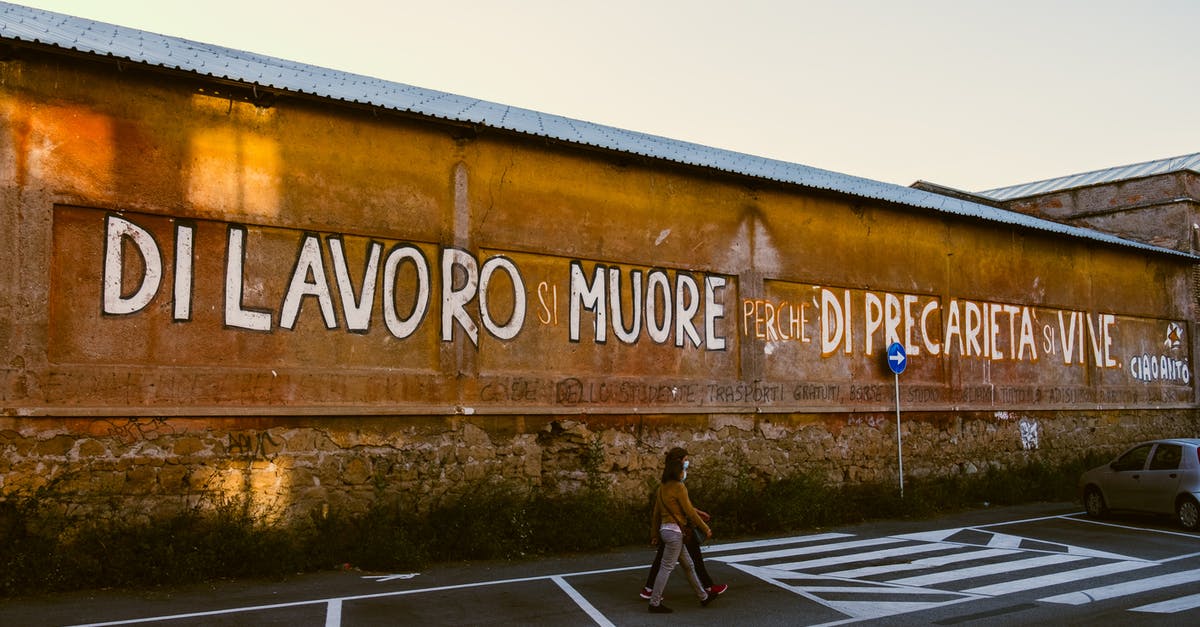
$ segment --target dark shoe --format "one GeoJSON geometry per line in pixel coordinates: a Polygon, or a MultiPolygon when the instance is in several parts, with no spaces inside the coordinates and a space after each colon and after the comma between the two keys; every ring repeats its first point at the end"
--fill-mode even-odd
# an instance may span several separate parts
{"type": "Polygon", "coordinates": [[[664,605],[657,605],[650,604],[648,607],[648,611],[651,613],[671,613],[674,611],[672,609],[664,605]]]}
{"type": "Polygon", "coordinates": [[[643,587],[639,594],[640,598],[648,600],[651,598],[653,592],[652,588],[647,587],[643,587]]]}
{"type": "Polygon", "coordinates": [[[725,584],[719,584],[708,587],[706,591],[711,596],[718,596],[726,592],[729,586],[725,584]]]}
{"type": "Polygon", "coordinates": [[[700,601],[700,605],[703,607],[706,607],[713,601],[717,598],[717,594],[708,593],[706,598],[700,601]]]}

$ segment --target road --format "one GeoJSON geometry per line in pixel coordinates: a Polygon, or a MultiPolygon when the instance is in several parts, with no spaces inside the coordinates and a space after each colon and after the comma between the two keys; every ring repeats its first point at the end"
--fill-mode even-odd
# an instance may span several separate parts
{"type": "Polygon", "coordinates": [[[668,586],[666,603],[677,611],[669,615],[648,614],[637,594],[653,554],[649,547],[519,563],[469,563],[437,566],[418,573],[367,573],[351,570],[300,576],[283,583],[223,583],[138,593],[105,591],[9,600],[0,603],[0,625],[147,625],[154,626],[267,625],[345,627],[384,625],[723,625],[946,625],[1133,624],[1200,625],[1200,534],[1180,531],[1167,520],[1132,516],[1096,521],[1085,518],[1074,504],[1041,504],[1008,508],[987,508],[931,520],[879,522],[785,537],[749,539],[714,544],[705,548],[706,562],[716,581],[730,584],[730,591],[707,608],[701,608],[678,572],[668,586]]]}

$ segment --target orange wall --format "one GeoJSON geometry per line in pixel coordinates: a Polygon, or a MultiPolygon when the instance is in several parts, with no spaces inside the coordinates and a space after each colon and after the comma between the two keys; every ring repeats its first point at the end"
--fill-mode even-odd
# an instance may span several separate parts
{"type": "Polygon", "coordinates": [[[882,352],[893,338],[906,342],[911,364],[902,378],[909,407],[930,410],[1193,407],[1188,265],[1175,259],[829,193],[799,189],[499,133],[285,96],[266,109],[243,101],[241,91],[103,63],[29,55],[1,66],[3,238],[0,242],[0,347],[8,357],[0,382],[0,404],[8,414],[150,415],[869,412],[894,406],[882,352]],[[622,339],[609,289],[615,277],[626,330],[640,310],[641,327],[632,339],[622,339]]]}

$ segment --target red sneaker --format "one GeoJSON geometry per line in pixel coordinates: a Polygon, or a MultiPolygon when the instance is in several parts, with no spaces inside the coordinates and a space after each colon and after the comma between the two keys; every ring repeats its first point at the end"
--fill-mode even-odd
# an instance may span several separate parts
{"type": "Polygon", "coordinates": [[[653,589],[646,587],[644,587],[639,594],[640,598],[649,600],[652,597],[653,589]]]}
{"type": "Polygon", "coordinates": [[[707,593],[711,596],[718,596],[724,593],[728,589],[728,585],[724,584],[718,584],[707,588],[707,593]]]}

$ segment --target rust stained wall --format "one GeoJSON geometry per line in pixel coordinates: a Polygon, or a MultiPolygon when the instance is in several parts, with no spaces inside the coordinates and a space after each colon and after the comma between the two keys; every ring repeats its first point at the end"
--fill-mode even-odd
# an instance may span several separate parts
{"type": "Polygon", "coordinates": [[[1125,238],[1185,252],[1195,252],[1200,244],[1200,233],[1195,226],[1200,205],[1200,175],[1189,171],[1178,172],[1059,191],[1011,201],[1007,205],[1015,210],[1113,234],[1125,238]]]}
{"type": "Polygon", "coordinates": [[[0,397],[5,413],[90,415],[639,413],[878,412],[892,407],[881,353],[889,341],[904,340],[913,359],[905,378],[914,408],[932,411],[1193,406],[1188,267],[1183,261],[823,192],[796,189],[477,129],[285,97],[265,108],[243,101],[246,91],[83,61],[29,55],[4,63],[3,225],[4,366],[0,397]]]}

